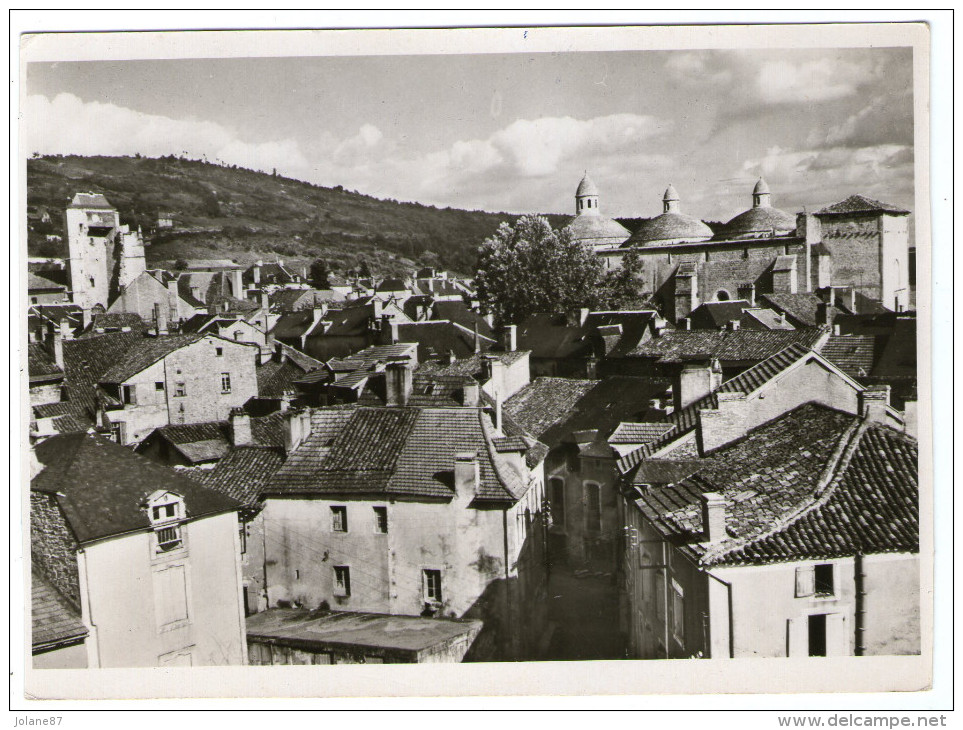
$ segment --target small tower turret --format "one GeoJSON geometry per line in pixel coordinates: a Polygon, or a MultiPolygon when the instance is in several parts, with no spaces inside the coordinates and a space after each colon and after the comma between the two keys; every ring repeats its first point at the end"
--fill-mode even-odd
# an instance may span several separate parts
{"type": "Polygon", "coordinates": [[[663,199],[664,209],[663,213],[680,213],[680,205],[679,196],[673,185],[670,183],[665,192],[663,199]]]}
{"type": "Polygon", "coordinates": [[[576,191],[576,215],[599,215],[599,197],[598,188],[588,175],[587,170],[576,191]]]}
{"type": "Polygon", "coordinates": [[[752,194],[753,198],[753,208],[767,208],[771,207],[771,196],[769,186],[761,176],[756,184],[752,194]]]}

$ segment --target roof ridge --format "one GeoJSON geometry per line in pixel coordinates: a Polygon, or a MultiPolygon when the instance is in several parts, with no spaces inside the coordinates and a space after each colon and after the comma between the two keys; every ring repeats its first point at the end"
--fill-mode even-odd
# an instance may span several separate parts
{"type": "Polygon", "coordinates": [[[862,419],[856,419],[841,435],[835,449],[822,473],[815,489],[812,493],[816,498],[810,503],[797,508],[776,521],[775,525],[769,529],[727,545],[723,548],[706,551],[700,559],[700,563],[705,564],[715,563],[730,554],[783,531],[810,513],[826,504],[835,492],[841,478],[868,427],[868,422],[862,419]]]}

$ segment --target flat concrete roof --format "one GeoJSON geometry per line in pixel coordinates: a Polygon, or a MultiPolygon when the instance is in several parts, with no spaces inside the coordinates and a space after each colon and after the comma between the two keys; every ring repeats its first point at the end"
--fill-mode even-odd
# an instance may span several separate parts
{"type": "Polygon", "coordinates": [[[345,647],[361,647],[375,649],[419,652],[472,633],[479,633],[484,623],[480,620],[462,619],[428,618],[371,613],[327,611],[287,608],[273,608],[247,617],[247,638],[287,641],[316,645],[320,648],[345,647]]]}

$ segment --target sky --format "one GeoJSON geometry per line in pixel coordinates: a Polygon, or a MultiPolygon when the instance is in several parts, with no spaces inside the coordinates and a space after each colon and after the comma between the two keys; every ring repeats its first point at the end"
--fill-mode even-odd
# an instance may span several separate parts
{"type": "Polygon", "coordinates": [[[708,220],[727,220],[751,205],[751,190],[760,174],[769,182],[774,206],[794,212],[835,202],[857,193],[912,209],[914,184],[912,49],[905,48],[702,51],[640,51],[515,54],[162,60],[28,64],[22,132],[28,152],[93,155],[187,155],[281,174],[326,186],[340,186],[379,197],[461,208],[511,212],[573,213],[575,188],[586,169],[600,188],[601,213],[615,217],[651,216],[662,212],[661,194],[671,182],[680,194],[683,211],[708,220]]]}

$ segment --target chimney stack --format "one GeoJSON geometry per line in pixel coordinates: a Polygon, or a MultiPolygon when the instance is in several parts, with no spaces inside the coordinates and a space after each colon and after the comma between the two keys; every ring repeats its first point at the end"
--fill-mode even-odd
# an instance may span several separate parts
{"type": "Polygon", "coordinates": [[[57,366],[64,370],[63,340],[70,339],[69,333],[70,331],[69,322],[66,318],[62,318],[59,323],[59,326],[53,330],[52,337],[52,345],[54,360],[57,366]]]}
{"type": "Polygon", "coordinates": [[[888,420],[886,411],[890,401],[890,385],[883,384],[870,386],[866,388],[858,394],[859,413],[866,420],[871,422],[884,423],[888,420]]]}
{"type": "Polygon", "coordinates": [[[478,382],[473,379],[465,382],[463,386],[463,393],[462,404],[467,407],[478,407],[480,400],[480,386],[478,382]]]}
{"type": "Polygon", "coordinates": [[[506,352],[515,352],[517,348],[517,325],[505,325],[503,336],[504,340],[503,345],[506,352]]]}
{"type": "Polygon", "coordinates": [[[475,321],[474,326],[473,339],[474,351],[476,354],[481,352],[481,346],[479,334],[477,321],[475,321]]]}
{"type": "Polygon", "coordinates": [[[737,287],[738,297],[748,302],[751,307],[756,307],[756,296],[755,285],[751,283],[747,284],[744,284],[737,287]]]}
{"type": "Polygon", "coordinates": [[[237,407],[232,409],[229,415],[229,421],[231,437],[231,442],[234,447],[245,446],[251,445],[253,441],[251,421],[250,415],[245,412],[243,408],[237,407]]]}
{"type": "Polygon", "coordinates": [[[680,410],[710,393],[722,384],[722,372],[719,360],[707,358],[702,361],[685,363],[676,377],[673,388],[675,409],[680,410]]]}
{"type": "Polygon", "coordinates": [[[296,390],[286,389],[283,392],[279,402],[279,411],[284,412],[290,410],[292,404],[297,396],[296,390]]]}
{"type": "Polygon", "coordinates": [[[269,293],[263,290],[260,290],[259,295],[260,306],[262,310],[269,311],[270,307],[269,293]]]}
{"type": "Polygon", "coordinates": [[[385,370],[386,386],[386,406],[406,406],[413,391],[413,368],[409,360],[397,361],[387,363],[385,370]]]}
{"type": "Polygon", "coordinates": [[[735,331],[739,330],[740,326],[740,320],[736,319],[728,321],[728,329],[731,331],[735,331]]]}
{"type": "Polygon", "coordinates": [[[155,331],[157,335],[164,335],[168,334],[168,326],[166,312],[165,308],[159,303],[155,303],[154,308],[155,331]]]}
{"type": "Polygon", "coordinates": [[[480,484],[480,471],[476,452],[460,452],[455,454],[454,477],[456,493],[460,496],[472,498],[477,494],[480,484]]]}
{"type": "MultiPolygon", "coordinates": [[[[836,311],[833,305],[822,301],[817,304],[816,317],[816,325],[827,326],[832,327],[836,311]]],[[[832,295],[830,299],[834,299],[834,295],[832,295]]]]}
{"type": "Polygon", "coordinates": [[[590,309],[584,307],[579,309],[579,326],[584,325],[590,313],[590,309]]]}
{"type": "Polygon", "coordinates": [[[263,266],[263,262],[260,260],[258,260],[253,268],[252,273],[253,277],[253,281],[255,285],[259,285],[261,282],[261,267],[263,266]]]}
{"type": "Polygon", "coordinates": [[[311,435],[311,415],[310,411],[306,409],[302,411],[292,409],[285,412],[283,421],[284,443],[285,453],[289,454],[296,449],[307,438],[311,435]]]}
{"type": "Polygon", "coordinates": [[[706,492],[701,495],[703,531],[707,543],[718,543],[726,538],[726,501],[720,493],[714,492],[706,492]]]}

